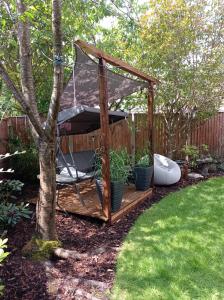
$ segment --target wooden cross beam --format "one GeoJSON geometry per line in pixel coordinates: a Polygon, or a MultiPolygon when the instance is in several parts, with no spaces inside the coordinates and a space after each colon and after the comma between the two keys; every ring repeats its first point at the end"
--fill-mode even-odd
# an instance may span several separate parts
{"type": "Polygon", "coordinates": [[[144,80],[152,83],[155,84],[159,83],[159,80],[151,76],[150,76],[134,67],[123,61],[117,58],[115,58],[92,45],[89,44],[81,40],[79,40],[75,41],[76,46],[77,45],[83,50],[87,53],[92,55],[97,58],[101,58],[103,59],[110,64],[136,76],[144,80]]]}

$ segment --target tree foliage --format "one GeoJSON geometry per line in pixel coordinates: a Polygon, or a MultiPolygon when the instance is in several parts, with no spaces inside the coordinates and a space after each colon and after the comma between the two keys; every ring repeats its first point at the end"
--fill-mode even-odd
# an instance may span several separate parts
{"type": "MultiPolygon", "coordinates": [[[[33,72],[38,109],[42,113],[46,113],[49,105],[51,94],[53,66],[52,55],[53,57],[53,50],[51,24],[51,2],[47,0],[39,1],[27,1],[27,11],[24,16],[29,19],[31,26],[31,37],[33,72]]],[[[72,43],[74,39],[82,38],[95,44],[102,30],[100,22],[103,18],[111,15],[114,13],[104,1],[85,0],[87,1],[76,0],[72,1],[64,0],[62,10],[64,55],[65,75],[64,83],[65,85],[71,73],[74,54],[72,48],[72,43]]],[[[0,59],[4,60],[5,66],[11,77],[19,87],[19,52],[17,40],[17,27],[18,17],[16,13],[15,1],[9,0],[7,1],[0,1],[0,15],[1,19],[0,34],[1,39],[0,52],[0,59]]],[[[0,108],[5,112],[4,116],[9,115],[13,115],[14,113],[21,114],[23,110],[13,99],[11,92],[5,90],[4,85],[0,80],[0,108]]]]}
{"type": "Polygon", "coordinates": [[[146,68],[161,78],[162,83],[158,95],[159,103],[171,103],[175,101],[177,109],[179,102],[182,110],[185,103],[185,109],[196,106],[198,110],[204,111],[203,107],[208,103],[211,104],[211,99],[215,100],[213,108],[220,104],[221,96],[223,96],[221,89],[223,81],[222,73],[223,43],[223,7],[217,2],[210,6],[206,5],[206,1],[197,1],[197,2],[181,0],[170,2],[162,0],[158,1],[151,1],[151,8],[140,21],[143,27],[142,36],[146,50],[144,64],[147,63],[146,68]]]}
{"type": "MultiPolygon", "coordinates": [[[[224,52],[223,43],[223,7],[220,1],[188,1],[184,0],[168,1],[162,0],[158,1],[150,0],[150,8],[141,20],[142,29],[141,33],[143,42],[144,56],[142,67],[160,78],[161,82],[157,92],[157,107],[159,111],[163,113],[164,119],[166,123],[167,133],[172,144],[172,138],[177,130],[188,132],[192,119],[196,117],[203,119],[216,112],[220,105],[223,98],[223,56],[224,52]]],[[[170,155],[174,149],[171,143],[170,144],[170,155]]]]}
{"type": "MultiPolygon", "coordinates": [[[[163,113],[167,128],[167,135],[172,136],[178,127],[182,127],[184,118],[190,121],[185,124],[190,124],[196,112],[197,117],[206,118],[218,110],[223,94],[223,21],[224,9],[221,0],[211,1],[177,0],[173,1],[157,0],[149,0],[143,4],[136,0],[128,0],[124,1],[116,0],[110,1],[88,0],[84,1],[78,0],[71,1],[65,0],[63,4],[63,20],[65,67],[65,74],[64,85],[67,81],[73,64],[72,40],[80,38],[95,44],[104,50],[159,78],[161,82],[156,92],[156,109],[163,113]],[[106,16],[115,20],[114,25],[106,28],[101,25],[106,16]],[[179,120],[174,121],[174,119],[178,114],[179,120]]],[[[33,66],[38,108],[42,113],[46,112],[49,104],[53,70],[52,61],[51,12],[49,0],[29,1],[28,16],[32,25],[32,32],[31,37],[33,56],[33,66]]],[[[0,57],[4,57],[7,68],[14,80],[18,82],[18,67],[19,69],[17,38],[15,32],[16,17],[14,1],[1,1],[1,22],[0,35],[3,42],[0,48],[0,57]]],[[[11,114],[18,110],[18,106],[9,92],[0,83],[0,105],[11,114]]],[[[127,109],[136,106],[142,110],[146,108],[146,99],[144,93],[128,97],[122,103],[122,107],[127,109]]],[[[189,128],[182,128],[187,132],[189,128]]]]}
{"type": "MultiPolygon", "coordinates": [[[[156,89],[156,111],[162,113],[166,128],[166,133],[170,142],[168,151],[171,156],[174,149],[174,139],[177,129],[186,133],[186,139],[191,126],[195,118],[204,119],[217,112],[223,98],[223,56],[224,52],[223,41],[223,22],[224,9],[221,1],[206,1],[178,0],[172,1],[158,0],[150,0],[145,7],[131,1],[134,11],[138,11],[137,18],[131,20],[127,18],[120,18],[116,28],[105,34],[100,44],[108,51],[112,48],[114,53],[142,70],[159,78],[161,82],[156,89]]],[[[136,106],[142,110],[146,109],[146,98],[139,94],[127,98],[123,104],[125,108],[136,106]]]]}

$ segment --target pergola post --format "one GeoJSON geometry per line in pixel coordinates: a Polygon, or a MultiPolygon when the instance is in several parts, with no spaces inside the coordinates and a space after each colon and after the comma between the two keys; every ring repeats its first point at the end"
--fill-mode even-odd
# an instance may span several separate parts
{"type": "Polygon", "coordinates": [[[108,98],[107,77],[105,65],[105,61],[101,58],[99,58],[99,96],[100,112],[101,134],[102,159],[103,194],[103,202],[102,204],[103,214],[107,217],[110,222],[111,218],[111,199],[110,178],[110,170],[109,147],[109,127],[108,104],[108,98]]]}
{"type": "MultiPolygon", "coordinates": [[[[154,93],[153,84],[151,81],[149,82],[148,91],[147,103],[148,109],[147,113],[148,137],[149,155],[151,155],[153,165],[154,167],[154,146],[153,127],[153,119],[154,111],[153,113],[154,107],[154,93]]],[[[153,181],[154,175],[152,178],[152,187],[153,185],[153,181]]]]}

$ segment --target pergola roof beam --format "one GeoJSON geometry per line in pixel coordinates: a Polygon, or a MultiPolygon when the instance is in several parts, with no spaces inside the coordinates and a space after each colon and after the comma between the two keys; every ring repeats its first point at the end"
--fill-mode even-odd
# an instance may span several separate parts
{"type": "Polygon", "coordinates": [[[159,80],[155,78],[150,76],[134,67],[123,61],[117,58],[115,58],[92,45],[89,44],[81,40],[78,40],[74,42],[77,45],[83,50],[87,53],[92,55],[97,58],[102,58],[107,62],[112,65],[116,67],[118,67],[146,81],[154,83],[154,84],[159,83],[159,80]]]}

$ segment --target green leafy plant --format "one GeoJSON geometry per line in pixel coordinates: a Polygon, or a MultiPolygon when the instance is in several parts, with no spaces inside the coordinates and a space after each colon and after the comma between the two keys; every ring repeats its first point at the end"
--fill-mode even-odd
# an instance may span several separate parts
{"type": "Polygon", "coordinates": [[[26,142],[22,141],[19,137],[15,137],[11,136],[9,143],[10,151],[14,153],[15,150],[24,151],[23,155],[11,157],[11,167],[14,169],[15,177],[23,181],[24,182],[33,182],[37,181],[37,176],[39,173],[39,167],[38,152],[36,147],[33,141],[30,139],[26,142]]]}
{"type": "Polygon", "coordinates": [[[210,153],[209,152],[209,148],[207,144],[203,144],[199,147],[200,157],[203,158],[211,157],[210,153]]]}
{"type": "MultiPolygon", "coordinates": [[[[110,177],[112,182],[118,181],[121,182],[126,182],[127,179],[131,169],[130,166],[130,158],[128,153],[126,149],[122,149],[120,150],[110,150],[109,154],[110,158],[110,177]]],[[[99,155],[96,163],[97,171],[97,177],[102,177],[102,167],[101,156],[99,155]]]]}
{"type": "Polygon", "coordinates": [[[135,159],[136,160],[136,164],[139,166],[143,167],[147,167],[153,165],[153,158],[151,154],[147,148],[145,148],[145,149],[137,151],[135,159]]]}
{"type": "Polygon", "coordinates": [[[184,155],[188,157],[190,167],[194,168],[197,167],[197,162],[199,159],[210,158],[209,150],[208,145],[204,144],[203,144],[198,147],[194,145],[186,145],[186,146],[182,148],[182,153],[183,151],[184,155]]]}
{"type": "Polygon", "coordinates": [[[197,146],[191,145],[186,145],[182,148],[182,153],[183,151],[184,155],[188,157],[190,167],[195,168],[197,165],[197,161],[199,158],[200,157],[199,152],[199,148],[197,146]]]}
{"type": "MultiPolygon", "coordinates": [[[[8,240],[7,238],[4,239],[0,238],[0,264],[4,261],[9,254],[9,252],[7,252],[6,253],[5,248],[7,248],[7,245],[6,244],[8,240]]],[[[4,285],[1,284],[1,280],[0,282],[0,296],[4,295],[3,294],[4,289],[4,285]]]]}
{"type": "Polygon", "coordinates": [[[0,265],[4,259],[9,255],[9,252],[5,252],[5,250],[3,249],[7,248],[7,245],[6,244],[8,240],[7,238],[4,239],[0,238],[0,265]]]}
{"type": "Polygon", "coordinates": [[[16,225],[21,219],[22,218],[30,218],[32,213],[33,212],[28,209],[28,204],[21,203],[20,205],[17,205],[13,203],[1,203],[0,206],[0,225],[4,227],[4,228],[8,226],[12,227],[16,225]]]}
{"type": "Polygon", "coordinates": [[[52,256],[52,252],[57,248],[62,246],[62,244],[60,241],[56,240],[48,241],[35,238],[33,240],[34,246],[34,248],[31,254],[32,254],[32,258],[35,260],[41,260],[48,259],[52,256]]]}
{"type": "Polygon", "coordinates": [[[16,198],[15,194],[22,191],[22,189],[24,185],[21,181],[17,180],[5,180],[1,182],[0,183],[0,202],[4,202],[8,201],[12,198],[16,198]]]}

